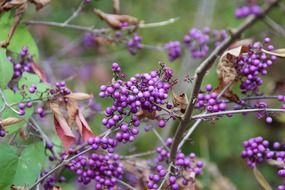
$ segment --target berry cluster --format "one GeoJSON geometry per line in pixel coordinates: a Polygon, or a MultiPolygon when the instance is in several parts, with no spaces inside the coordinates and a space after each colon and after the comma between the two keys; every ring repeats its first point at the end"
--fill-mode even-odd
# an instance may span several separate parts
{"type": "Polygon", "coordinates": [[[82,42],[83,46],[87,48],[90,47],[92,47],[95,43],[96,45],[96,35],[93,33],[86,33],[83,37],[82,42]]]}
{"type": "Polygon", "coordinates": [[[206,56],[208,54],[209,50],[208,44],[210,40],[209,32],[210,32],[209,28],[205,28],[202,30],[196,28],[192,28],[189,32],[189,33],[184,36],[184,42],[187,46],[193,58],[202,58],[206,56]]]}
{"type": "MultiPolygon", "coordinates": [[[[105,111],[105,117],[102,121],[103,125],[107,127],[108,129],[113,128],[119,128],[119,132],[116,133],[116,139],[121,142],[133,141],[135,136],[139,133],[139,129],[140,121],[138,115],[139,113],[143,112],[144,114],[155,115],[155,112],[161,110],[160,105],[165,104],[168,97],[168,94],[171,87],[172,70],[164,65],[163,65],[161,69],[152,71],[150,73],[136,74],[136,76],[131,78],[127,81],[123,81],[119,79],[109,86],[101,85],[99,96],[103,98],[107,97],[111,97],[113,100],[113,104],[111,107],[107,107],[105,111]]],[[[120,71],[120,68],[118,64],[115,63],[111,66],[114,72],[120,71]]],[[[165,125],[161,121],[161,125],[165,125]]]]}
{"type": "Polygon", "coordinates": [[[246,0],[245,3],[245,5],[239,7],[235,10],[235,14],[236,18],[242,18],[246,17],[250,15],[259,15],[262,11],[262,9],[259,4],[258,6],[257,0],[250,0],[252,1],[246,0]]]}
{"type": "Polygon", "coordinates": [[[133,55],[135,55],[136,54],[138,50],[142,48],[142,43],[141,45],[142,38],[136,34],[128,41],[127,45],[128,47],[128,51],[133,55]]]}
{"type": "Polygon", "coordinates": [[[205,88],[205,91],[206,89],[207,93],[199,93],[197,97],[196,105],[195,105],[197,109],[206,109],[206,111],[210,112],[214,112],[225,111],[227,107],[227,105],[224,100],[222,100],[218,98],[218,94],[214,92],[210,92],[213,90],[212,85],[208,84],[207,84],[205,88]]]}
{"type": "Polygon", "coordinates": [[[262,85],[263,84],[263,80],[261,79],[261,75],[266,75],[268,67],[276,60],[276,56],[268,55],[260,50],[263,48],[268,49],[266,50],[270,51],[274,50],[274,48],[270,43],[270,38],[265,38],[264,40],[264,44],[257,42],[252,45],[249,46],[249,49],[247,53],[243,53],[237,58],[235,63],[236,69],[242,78],[241,84],[240,88],[243,93],[254,92],[252,93],[257,93],[258,89],[258,87],[262,85]]]}
{"type": "Polygon", "coordinates": [[[273,157],[272,153],[269,148],[269,142],[261,137],[255,137],[243,142],[244,149],[241,154],[241,157],[245,159],[247,159],[247,165],[252,168],[256,166],[256,164],[258,164],[262,162],[266,159],[269,159],[273,157]]]}
{"type": "Polygon", "coordinates": [[[170,61],[173,61],[181,56],[181,45],[179,41],[173,41],[166,43],[164,46],[164,47],[167,51],[168,53],[168,57],[170,61]]]}
{"type": "Polygon", "coordinates": [[[245,141],[243,142],[244,149],[241,154],[241,157],[247,160],[247,165],[251,168],[252,168],[256,167],[258,163],[259,164],[269,160],[274,160],[280,163],[281,163],[277,172],[278,176],[282,177],[283,179],[283,184],[279,185],[276,190],[284,190],[285,186],[284,179],[285,181],[285,166],[284,168],[285,160],[285,154],[284,147],[278,142],[274,142],[270,148],[270,142],[266,140],[261,137],[255,137],[245,141]]]}
{"type": "Polygon", "coordinates": [[[22,102],[21,101],[18,105],[19,111],[18,109],[18,114],[22,116],[25,115],[26,111],[25,112],[25,108],[30,108],[34,105],[33,104],[32,102],[26,102],[28,103],[22,102]]]}
{"type": "Polygon", "coordinates": [[[213,33],[214,43],[215,47],[218,47],[228,36],[228,34],[226,30],[214,30],[213,33]]]}
{"type": "MultiPolygon", "coordinates": [[[[56,82],[56,88],[50,90],[50,94],[54,96],[55,97],[63,97],[71,93],[71,90],[70,89],[66,87],[66,85],[65,81],[60,81],[62,82],[56,82]]],[[[63,100],[64,102],[68,102],[68,98],[64,98],[63,100]]]]}
{"type": "Polygon", "coordinates": [[[123,172],[124,172],[122,164],[119,163],[120,157],[119,155],[109,153],[105,155],[94,153],[93,153],[89,155],[82,155],[73,160],[68,164],[68,168],[72,171],[74,171],[78,176],[77,178],[78,182],[82,183],[86,185],[92,181],[90,180],[95,180],[96,186],[95,184],[95,189],[98,190],[107,189],[111,189],[116,185],[117,179],[122,179],[123,172]]]}
{"type": "Polygon", "coordinates": [[[23,72],[31,72],[32,70],[32,61],[33,63],[32,57],[29,52],[29,49],[27,47],[23,47],[20,53],[20,55],[19,60],[16,60],[11,57],[8,58],[8,59],[13,65],[14,70],[13,79],[15,79],[21,76],[23,72]]]}
{"type": "MultiPolygon", "coordinates": [[[[149,175],[149,180],[147,185],[148,189],[156,189],[159,187],[159,183],[166,177],[168,177],[168,186],[173,190],[177,190],[180,188],[178,183],[178,179],[180,181],[181,179],[183,186],[187,186],[191,180],[192,181],[197,176],[199,176],[202,172],[203,164],[204,166],[203,162],[196,159],[196,155],[193,153],[189,153],[191,154],[187,156],[181,152],[178,153],[176,157],[175,166],[176,167],[175,172],[168,175],[167,162],[168,164],[169,160],[170,154],[168,150],[162,147],[157,147],[156,151],[158,155],[156,159],[155,158],[155,162],[158,166],[154,166],[153,171],[154,172],[149,175]],[[184,175],[185,171],[187,172],[187,176],[184,175]]],[[[170,147],[172,143],[172,139],[170,138],[166,140],[166,147],[170,147]]]]}
{"type": "Polygon", "coordinates": [[[117,145],[117,141],[111,138],[105,137],[99,138],[101,137],[96,137],[88,139],[88,143],[91,147],[92,145],[93,150],[99,150],[97,149],[102,148],[103,150],[107,150],[108,153],[113,153],[114,151],[115,146],[117,145]]]}

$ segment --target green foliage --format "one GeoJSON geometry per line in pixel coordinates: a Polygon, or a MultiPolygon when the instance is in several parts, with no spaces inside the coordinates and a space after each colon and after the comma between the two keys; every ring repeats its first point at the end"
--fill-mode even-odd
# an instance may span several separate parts
{"type": "Polygon", "coordinates": [[[18,186],[29,186],[33,184],[37,178],[40,173],[45,156],[44,151],[44,145],[40,142],[36,142],[38,143],[31,144],[26,147],[19,156],[14,148],[14,147],[4,143],[0,144],[0,166],[1,170],[0,175],[0,189],[3,190],[10,189],[11,184],[14,184],[18,186]]]}
{"type": "MultiPolygon", "coordinates": [[[[21,50],[23,46],[25,46],[29,47],[29,50],[33,56],[36,60],[39,58],[39,52],[36,43],[27,28],[28,27],[22,26],[24,25],[19,25],[17,28],[15,33],[12,39],[8,48],[10,50],[14,52],[19,53],[21,50]]],[[[0,35],[0,41],[7,39],[8,35],[8,33],[13,22],[13,15],[9,12],[10,13],[6,13],[0,16],[0,26],[1,30],[0,35]]]]}
{"type": "Polygon", "coordinates": [[[48,89],[52,88],[49,85],[45,83],[41,83],[40,79],[36,74],[32,74],[27,72],[24,72],[21,78],[18,83],[18,88],[21,89],[25,96],[25,100],[29,98],[33,100],[34,99],[39,99],[45,98],[48,94],[48,89]],[[29,93],[29,89],[31,85],[35,85],[37,86],[37,90],[36,93],[32,94],[29,93]]]}
{"type": "MultiPolygon", "coordinates": [[[[15,149],[11,146],[7,144],[2,143],[1,145],[0,143],[0,166],[1,170],[0,175],[0,189],[2,189],[2,190],[12,184],[15,173],[16,173],[18,160],[18,156],[15,149]]],[[[26,174],[22,175],[25,176],[25,175],[26,174]]]]}
{"type": "Polygon", "coordinates": [[[8,83],[12,78],[13,76],[13,67],[12,63],[8,61],[6,55],[6,51],[4,49],[0,49],[0,87],[1,89],[5,89],[8,83]]]}
{"type": "Polygon", "coordinates": [[[37,178],[41,170],[43,161],[44,161],[45,156],[44,152],[44,148],[43,143],[39,142],[37,143],[31,144],[26,147],[22,153],[18,160],[18,164],[13,183],[14,184],[18,186],[29,186],[33,184],[37,178]]]}

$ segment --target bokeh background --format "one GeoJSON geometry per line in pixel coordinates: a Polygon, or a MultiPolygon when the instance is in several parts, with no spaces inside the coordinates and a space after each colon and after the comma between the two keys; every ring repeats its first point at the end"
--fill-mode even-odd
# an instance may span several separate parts
{"type": "MultiPolygon", "coordinates": [[[[111,103],[98,97],[99,86],[110,82],[112,78],[111,65],[114,62],[120,63],[125,73],[129,76],[142,72],[146,72],[158,67],[160,60],[175,70],[175,75],[180,81],[175,90],[179,93],[189,91],[191,84],[181,81],[186,74],[192,75],[197,66],[202,60],[193,60],[188,54],[188,50],[184,51],[182,57],[170,63],[165,52],[158,51],[154,48],[143,48],[134,56],[130,55],[124,44],[113,44],[106,46],[93,44],[89,45],[83,44],[86,33],[70,29],[44,26],[28,26],[40,50],[40,64],[50,77],[50,81],[66,80],[73,90],[94,93],[98,109],[103,109],[111,103]]],[[[219,189],[216,183],[232,184],[238,189],[261,189],[251,171],[240,157],[243,141],[255,136],[263,136],[271,141],[284,141],[285,132],[284,128],[285,116],[273,116],[274,120],[272,124],[266,124],[264,119],[257,119],[254,113],[246,115],[236,115],[230,118],[224,117],[214,121],[206,121],[201,124],[183,148],[185,152],[196,152],[198,156],[217,166],[219,171],[206,172],[198,179],[205,189],[219,189]],[[220,174],[225,178],[218,178],[220,174]]],[[[217,0],[145,0],[141,1],[127,0],[121,0],[121,13],[134,16],[147,23],[156,22],[178,17],[179,18],[175,23],[159,27],[140,29],[136,32],[143,38],[142,43],[154,47],[158,47],[169,41],[177,40],[182,41],[184,36],[192,27],[218,29],[232,29],[237,27],[244,21],[234,18],[234,10],[239,5],[239,1],[217,0]]],[[[36,20],[62,22],[70,16],[79,4],[81,0],[54,1],[42,11],[36,13],[31,7],[25,16],[23,21],[36,20]]],[[[93,11],[95,7],[106,12],[112,12],[112,0],[93,0],[85,6],[82,13],[72,23],[97,28],[107,27],[105,23],[96,16],[93,11]]],[[[266,95],[285,93],[284,76],[284,61],[281,60],[269,69],[269,74],[264,78],[265,82],[263,88],[266,95]]],[[[244,38],[250,38],[254,40],[262,39],[266,36],[271,37],[276,47],[284,47],[284,33],[277,32],[265,22],[261,21],[241,36],[244,38]]],[[[126,145],[119,150],[125,154],[129,154],[149,150],[160,144],[152,132],[145,132],[141,128],[141,136],[131,145],[126,145]]],[[[281,179],[277,177],[275,169],[264,165],[259,168],[274,187],[281,183],[281,179]]],[[[285,22],[284,16],[285,12],[280,9],[276,9],[268,16],[282,28],[285,22]]],[[[97,114],[89,118],[90,125],[97,134],[104,129],[101,123],[102,116],[97,114]]],[[[204,79],[203,84],[212,83],[215,87],[218,83],[215,68],[214,66],[204,79]]],[[[176,129],[173,123],[166,128],[160,131],[163,136],[172,135],[176,129]]],[[[72,186],[67,186],[62,189],[72,189],[72,186]]]]}

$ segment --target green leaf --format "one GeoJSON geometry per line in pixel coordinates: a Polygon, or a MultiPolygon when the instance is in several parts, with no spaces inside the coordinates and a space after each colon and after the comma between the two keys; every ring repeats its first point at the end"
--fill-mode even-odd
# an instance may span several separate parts
{"type": "Polygon", "coordinates": [[[258,168],[255,167],[253,170],[254,175],[259,184],[263,187],[264,190],[272,190],[272,188],[265,178],[262,174],[258,169],[258,168]]]}
{"type": "Polygon", "coordinates": [[[49,95],[48,90],[49,89],[51,89],[51,87],[49,84],[40,82],[40,77],[39,79],[38,75],[25,72],[24,72],[20,80],[19,79],[18,87],[19,89],[24,90],[25,94],[27,94],[27,98],[26,96],[25,99],[37,99],[41,98],[41,99],[45,98],[49,95]],[[36,85],[37,87],[36,93],[32,94],[29,93],[29,89],[31,85],[36,85]]]}
{"type": "MultiPolygon", "coordinates": [[[[27,28],[23,25],[19,25],[16,29],[15,33],[13,36],[9,46],[8,45],[8,49],[18,53],[21,51],[22,47],[26,46],[28,47],[31,54],[35,59],[36,60],[38,60],[39,56],[39,51],[35,41],[34,40],[27,28]]],[[[9,31],[13,21],[13,16],[10,11],[6,13],[1,15],[0,18],[0,26],[1,30],[0,35],[0,41],[7,39],[9,31]]]]}
{"type": "Polygon", "coordinates": [[[9,81],[12,79],[13,75],[13,66],[11,62],[7,60],[6,53],[5,49],[0,49],[0,87],[1,89],[5,89],[9,81]]]}
{"type": "Polygon", "coordinates": [[[18,164],[15,177],[14,178],[13,184],[17,186],[29,186],[33,184],[39,175],[42,168],[42,164],[43,164],[45,158],[44,149],[42,142],[38,142],[38,143],[31,144],[26,147],[19,158],[18,164]]]}
{"type": "Polygon", "coordinates": [[[19,81],[18,85],[19,89],[24,89],[22,88],[27,87],[29,88],[32,84],[37,85],[39,82],[40,84],[40,78],[35,74],[30,73],[26,72],[25,71],[22,75],[21,79],[19,81]]]}
{"type": "Polygon", "coordinates": [[[4,189],[4,188],[9,186],[12,184],[14,177],[16,173],[18,161],[18,156],[15,149],[11,146],[7,144],[1,143],[0,146],[0,166],[1,170],[0,175],[0,189],[4,189]]]}

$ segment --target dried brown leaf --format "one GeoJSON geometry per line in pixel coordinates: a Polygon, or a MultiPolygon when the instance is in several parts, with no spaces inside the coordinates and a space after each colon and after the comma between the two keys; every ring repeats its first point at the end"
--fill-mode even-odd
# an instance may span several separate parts
{"type": "Polygon", "coordinates": [[[140,120],[146,118],[151,119],[152,120],[156,118],[156,112],[154,111],[150,112],[147,110],[140,110],[137,114],[137,115],[140,120]]]}
{"type": "Polygon", "coordinates": [[[63,145],[66,152],[67,152],[69,148],[75,141],[75,137],[71,129],[63,115],[60,110],[59,105],[55,103],[51,103],[50,106],[50,107],[54,114],[54,123],[57,134],[62,142],[63,145]]]}
{"type": "Polygon", "coordinates": [[[2,120],[0,120],[0,125],[2,125],[4,127],[9,126],[20,122],[24,119],[12,117],[7,118],[2,120]]]}
{"type": "Polygon", "coordinates": [[[87,141],[89,138],[94,136],[94,135],[88,124],[81,111],[79,109],[78,111],[75,121],[76,119],[76,123],[79,129],[79,131],[84,141],[87,141]]]}
{"type": "Polygon", "coordinates": [[[78,106],[76,101],[72,100],[69,100],[67,104],[66,105],[67,112],[68,118],[68,123],[70,127],[73,123],[75,121],[78,110],[78,106]]]}
{"type": "Polygon", "coordinates": [[[30,188],[19,186],[15,186],[13,183],[13,186],[12,184],[10,188],[12,189],[10,190],[27,190],[30,188]]]}
{"type": "Polygon", "coordinates": [[[105,21],[108,25],[114,29],[121,29],[121,24],[122,22],[126,22],[130,25],[137,25],[139,22],[139,20],[135,17],[127,15],[109,14],[102,11],[98,9],[94,9],[94,11],[98,17],[105,21]]]}
{"type": "Polygon", "coordinates": [[[93,98],[93,95],[92,95],[85,93],[77,92],[79,93],[72,93],[68,95],[64,96],[68,98],[69,98],[73,100],[87,100],[93,98]]]}
{"type": "Polygon", "coordinates": [[[58,186],[55,186],[51,189],[54,190],[62,190],[62,188],[58,186]]]}
{"type": "Polygon", "coordinates": [[[264,190],[272,190],[272,188],[268,182],[262,174],[258,169],[258,168],[255,167],[253,170],[254,175],[259,184],[263,187],[264,190]]]}
{"type": "Polygon", "coordinates": [[[172,99],[174,107],[178,107],[180,109],[181,113],[185,113],[188,103],[189,103],[188,100],[187,96],[183,93],[179,95],[175,94],[177,93],[172,92],[173,96],[173,99],[172,99]]]}
{"type": "Polygon", "coordinates": [[[262,49],[262,53],[263,52],[267,54],[276,56],[281,58],[285,58],[285,48],[281,49],[277,49],[272,51],[267,51],[269,50],[262,49]]]}
{"type": "Polygon", "coordinates": [[[51,0],[28,0],[33,4],[34,4],[37,10],[39,10],[46,6],[50,1],[51,0]]]}
{"type": "Polygon", "coordinates": [[[96,36],[95,40],[96,44],[105,46],[110,45],[111,45],[113,41],[112,40],[102,36],[96,36]]]}
{"type": "Polygon", "coordinates": [[[37,74],[42,81],[47,82],[47,76],[45,72],[44,72],[42,68],[38,67],[40,66],[38,65],[33,61],[31,67],[32,65],[32,70],[37,74]]]}

